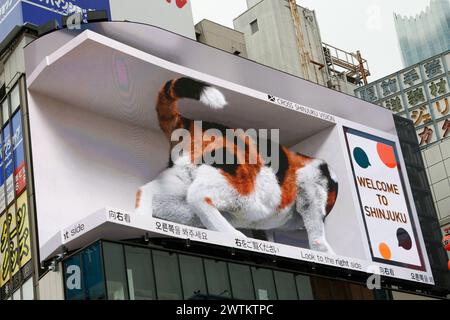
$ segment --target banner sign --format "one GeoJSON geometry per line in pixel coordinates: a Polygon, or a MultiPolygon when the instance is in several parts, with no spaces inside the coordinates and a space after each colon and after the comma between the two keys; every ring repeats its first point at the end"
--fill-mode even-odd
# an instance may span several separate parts
{"type": "Polygon", "coordinates": [[[81,13],[85,23],[89,11],[105,10],[108,14],[108,18],[111,19],[110,12],[110,5],[109,0],[0,0],[0,42],[4,40],[14,27],[23,25],[27,22],[38,26],[47,23],[52,20],[56,20],[60,27],[62,23],[61,17],[69,15],[73,13],[81,13]]]}
{"type": "Polygon", "coordinates": [[[144,42],[153,27],[130,24],[114,23],[115,40],[93,30],[85,30],[59,48],[49,48],[39,64],[35,55],[40,38],[26,48],[26,58],[35,76],[27,82],[32,150],[40,151],[32,156],[41,262],[49,259],[63,246],[73,251],[104,235],[111,240],[140,238],[148,232],[155,237],[165,236],[191,240],[314,264],[334,266],[337,272],[355,271],[432,285],[434,281],[398,142],[391,112],[354,98],[342,104],[345,95],[293,78],[283,78],[271,69],[258,68],[258,73],[243,59],[234,80],[220,75],[215,76],[168,60],[127,44],[124,39],[144,42]],[[284,88],[296,88],[290,97],[282,97],[274,91],[260,91],[235,79],[252,76],[259,79],[279,76],[284,88]],[[77,95],[84,97],[74,103],[70,91],[69,83],[77,83],[77,95]],[[387,129],[370,127],[366,117],[373,122],[386,124],[387,129]],[[351,108],[365,111],[352,118],[351,108]],[[67,74],[68,62],[78,65],[67,74]],[[339,113],[348,103],[350,112],[339,113]],[[119,37],[121,27],[125,28],[124,37],[119,37]],[[35,92],[40,90],[45,93],[45,99],[35,92]]]}
{"type": "Polygon", "coordinates": [[[403,178],[400,171],[399,159],[394,142],[352,129],[345,128],[349,155],[352,160],[352,166],[353,172],[371,251],[373,261],[394,265],[399,265],[424,271],[423,257],[418,243],[416,230],[407,197],[405,193],[403,178]]]}
{"type": "MultiPolygon", "coordinates": [[[[110,208],[105,208],[61,230],[57,237],[59,246],[64,246],[72,250],[71,243],[76,241],[79,246],[79,239],[91,234],[93,242],[96,234],[108,230],[118,230],[123,227],[129,237],[138,237],[146,233],[150,236],[164,236],[185,239],[259,253],[274,256],[289,258],[301,261],[322,264],[362,272],[380,274],[384,276],[416,281],[426,284],[434,284],[433,277],[425,272],[417,271],[412,273],[407,269],[393,265],[388,267],[383,263],[372,262],[365,260],[346,257],[272,242],[242,237],[225,237],[219,232],[193,227],[154,218],[150,219],[131,212],[110,208]],[[410,274],[414,274],[413,279],[410,274]]],[[[51,255],[56,246],[54,241],[51,248],[48,244],[41,249],[41,254],[51,255]]],[[[111,233],[110,240],[120,240],[120,231],[115,236],[111,233]]],[[[86,241],[92,241],[88,237],[86,241]]]]}
{"type": "Polygon", "coordinates": [[[3,132],[4,158],[5,173],[6,185],[6,203],[8,204],[14,200],[14,183],[13,178],[14,168],[13,159],[13,155],[10,127],[10,122],[4,127],[3,132]]]}
{"type": "Polygon", "coordinates": [[[22,125],[21,110],[20,110],[13,116],[12,123],[13,128],[14,162],[14,169],[15,187],[15,191],[18,196],[26,187],[25,157],[24,150],[22,125]]]}
{"type": "Polygon", "coordinates": [[[17,211],[15,211],[15,206],[11,205],[6,213],[0,217],[0,276],[0,286],[2,294],[6,294],[10,290],[15,288],[20,282],[19,270],[22,270],[21,277],[26,279],[30,274],[31,266],[29,263],[31,260],[31,252],[30,233],[27,198],[26,190],[16,201],[17,211]],[[11,278],[13,279],[13,287],[7,286],[11,278]]]}
{"type": "Polygon", "coordinates": [[[0,214],[5,210],[6,206],[5,191],[5,187],[4,185],[5,181],[5,177],[3,169],[4,165],[3,156],[3,132],[1,132],[0,139],[0,214]]]}

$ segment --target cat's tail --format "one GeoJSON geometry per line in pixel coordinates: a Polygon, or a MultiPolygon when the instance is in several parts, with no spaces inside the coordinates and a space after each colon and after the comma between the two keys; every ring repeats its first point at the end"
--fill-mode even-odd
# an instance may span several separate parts
{"type": "Polygon", "coordinates": [[[156,108],[161,129],[169,137],[175,129],[183,128],[183,121],[185,120],[180,113],[177,105],[177,101],[182,98],[185,98],[197,100],[209,107],[213,109],[222,109],[227,103],[222,93],[217,89],[206,83],[189,78],[183,77],[181,78],[168,81],[161,89],[159,93],[156,108]]]}

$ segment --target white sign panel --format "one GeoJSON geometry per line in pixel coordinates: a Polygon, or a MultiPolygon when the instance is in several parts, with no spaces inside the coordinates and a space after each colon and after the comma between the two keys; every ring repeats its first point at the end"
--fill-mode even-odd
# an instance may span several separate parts
{"type": "Polygon", "coordinates": [[[399,160],[394,142],[383,139],[355,130],[347,129],[346,135],[361,207],[369,240],[372,257],[374,261],[395,265],[406,266],[424,271],[423,257],[417,240],[416,231],[407,197],[404,188],[404,183],[400,170],[399,160]]]}

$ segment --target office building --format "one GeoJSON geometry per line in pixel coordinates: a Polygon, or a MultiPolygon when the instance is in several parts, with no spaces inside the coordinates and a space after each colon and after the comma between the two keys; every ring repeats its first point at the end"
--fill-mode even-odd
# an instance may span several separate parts
{"type": "Polygon", "coordinates": [[[425,10],[414,16],[408,17],[394,14],[395,24],[403,63],[404,67],[409,67],[438,54],[450,50],[450,4],[449,0],[430,0],[430,4],[425,10]]]}

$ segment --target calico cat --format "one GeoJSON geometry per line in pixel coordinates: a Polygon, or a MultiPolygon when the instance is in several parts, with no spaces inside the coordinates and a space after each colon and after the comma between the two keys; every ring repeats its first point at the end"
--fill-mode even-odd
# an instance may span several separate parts
{"type": "Polygon", "coordinates": [[[277,171],[265,164],[263,157],[258,153],[259,143],[242,136],[245,148],[239,147],[236,141],[227,141],[226,136],[210,138],[207,129],[214,128],[223,132],[228,128],[218,124],[208,123],[199,130],[198,123],[181,115],[177,106],[177,100],[184,98],[195,99],[213,109],[223,108],[226,104],[223,94],[217,89],[205,83],[189,78],[181,78],[167,82],[160,90],[156,106],[160,127],[171,143],[171,150],[182,143],[185,151],[177,155],[172,154],[169,166],[156,179],[141,187],[136,194],[136,212],[183,224],[231,234],[237,237],[246,237],[235,228],[259,230],[298,230],[304,226],[308,234],[310,249],[334,253],[325,236],[324,220],[336,202],[338,189],[337,179],[324,161],[296,153],[283,146],[278,145],[279,167],[277,171]],[[234,159],[233,163],[216,163],[208,164],[200,161],[206,153],[220,152],[234,159]],[[191,139],[172,139],[177,129],[185,129],[191,139]],[[249,159],[252,152],[257,155],[253,162],[249,159]]]}

